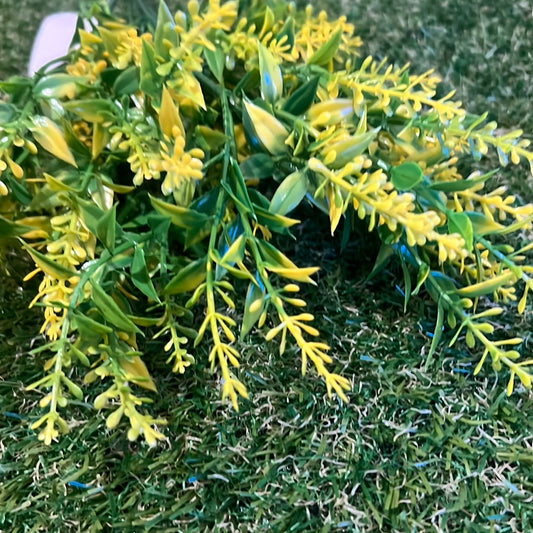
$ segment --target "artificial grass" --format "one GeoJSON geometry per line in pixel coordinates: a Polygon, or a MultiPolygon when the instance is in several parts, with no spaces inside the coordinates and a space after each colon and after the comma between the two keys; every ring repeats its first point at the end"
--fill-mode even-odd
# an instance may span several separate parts
{"type": "MultiPolygon", "coordinates": [[[[71,411],[71,432],[49,448],[38,442],[28,423],[38,414],[38,393],[24,391],[24,386],[39,377],[43,360],[26,355],[38,332],[40,311],[27,311],[28,293],[19,289],[23,258],[11,256],[7,267],[11,274],[0,287],[0,531],[7,531],[368,531],[530,531],[533,527],[532,394],[520,388],[510,399],[487,367],[476,379],[471,375],[476,359],[466,351],[445,349],[445,341],[425,372],[423,368],[435,317],[431,309],[426,310],[421,299],[413,299],[404,315],[402,296],[394,285],[402,278],[389,270],[371,282],[365,282],[377,250],[371,237],[362,242],[355,235],[343,251],[339,239],[329,243],[327,220],[317,217],[296,230],[297,242],[290,252],[298,264],[322,265],[317,287],[305,295],[324,339],[332,345],[339,372],[353,380],[349,404],[343,405],[324,397],[323,385],[311,374],[302,378],[297,355],[288,349],[282,358],[256,334],[244,343],[242,367],[251,398],[237,414],[219,400],[219,384],[204,365],[208,354],[196,353],[198,364],[183,376],[169,375],[160,345],[152,341],[147,363],[160,389],[152,411],[168,418],[168,441],[156,449],[129,443],[122,431],[105,432],[103,414],[95,414],[88,398],[71,411]]],[[[504,127],[520,125],[533,133],[531,106],[531,31],[519,16],[525,3],[499,2],[497,10],[476,0],[460,11],[461,2],[407,2],[397,5],[378,0],[346,8],[365,41],[364,51],[402,62],[410,58],[416,71],[435,68],[460,90],[459,96],[473,112],[489,107],[504,127]],[[509,51],[487,53],[500,43],[510,43],[509,51]]],[[[32,21],[41,12],[58,10],[58,2],[0,2],[0,16],[23,34],[24,6],[33,6],[32,21]]],[[[523,166],[505,175],[531,201],[531,178],[523,166]]],[[[506,328],[531,331],[531,306],[519,321],[510,316],[506,328]]],[[[17,70],[2,62],[0,79],[17,70]]],[[[533,351],[531,334],[522,347],[524,355],[533,351]]]]}

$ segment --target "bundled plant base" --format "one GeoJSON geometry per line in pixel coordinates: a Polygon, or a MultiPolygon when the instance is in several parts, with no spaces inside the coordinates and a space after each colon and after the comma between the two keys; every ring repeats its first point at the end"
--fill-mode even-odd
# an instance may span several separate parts
{"type": "Polygon", "coordinates": [[[141,410],[149,399],[138,396],[138,388],[157,391],[136,343],[141,336],[157,338],[173,371],[182,374],[194,361],[192,353],[201,342],[210,345],[209,361],[221,376],[222,394],[238,409],[238,396],[247,397],[246,387],[238,378],[239,356],[237,336],[245,337],[255,326],[265,331],[265,340],[278,340],[280,354],[290,342],[300,351],[303,372],[311,365],[323,379],[328,393],[346,400],[349,380],[331,371],[332,360],[298,294],[301,283],[312,283],[316,267],[298,266],[270,242],[273,232],[291,237],[291,228],[298,223],[289,213],[304,200],[329,215],[332,235],[344,218],[344,231],[348,233],[355,216],[367,220],[369,233],[376,228],[382,243],[375,271],[394,258],[403,267],[406,302],[423,290],[437,303],[437,321],[428,359],[438,346],[444,321],[455,331],[451,345],[461,337],[481,355],[475,373],[487,362],[509,373],[509,395],[516,380],[529,389],[533,360],[520,359],[520,338],[495,338],[493,319],[505,311],[503,306],[518,299],[517,312],[525,311],[528,291],[533,289],[533,267],[525,260],[533,245],[527,236],[533,221],[533,205],[519,205],[504,187],[489,188],[494,172],[463,174],[457,167],[466,168],[494,148],[502,164],[528,162],[533,170],[533,153],[519,131],[497,135],[496,124],[465,112],[451,94],[436,98],[439,78],[430,71],[420,75],[357,56],[359,40],[344,17],[330,23],[325,14],[299,10],[282,2],[255,2],[241,13],[235,1],[210,0],[204,11],[192,0],[185,11],[172,16],[162,1],[155,31],[143,34],[112,17],[103,5],[94,5],[87,21],[94,31],[78,30],[78,42],[60,69],[39,72],[33,79],[13,78],[0,84],[4,99],[0,104],[0,224],[3,238],[15,240],[31,257],[41,284],[32,304],[43,306],[45,344],[32,351],[49,354],[44,377],[27,388],[45,391],[39,405],[47,412],[32,425],[48,445],[68,428],[59,410],[85,393],[73,380],[72,364],[87,366],[84,384],[106,379],[110,387],[93,401],[96,409],[110,408],[106,427],[115,428],[124,416],[129,420],[128,438],[135,440],[140,434],[151,445],[164,436],[157,427],[164,422],[141,410]],[[234,290],[247,290],[240,325],[235,319],[234,290]],[[502,237],[513,233],[519,246],[502,245],[502,237]]]}

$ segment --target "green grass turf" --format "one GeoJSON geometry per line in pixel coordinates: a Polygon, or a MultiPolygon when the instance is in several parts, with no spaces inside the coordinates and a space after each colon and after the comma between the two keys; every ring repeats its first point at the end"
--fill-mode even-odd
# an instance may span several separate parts
{"type": "MultiPolygon", "coordinates": [[[[149,344],[147,363],[160,389],[152,410],[168,418],[167,441],[155,449],[129,443],[121,431],[105,432],[103,415],[94,413],[88,398],[71,409],[71,432],[50,449],[38,442],[28,423],[38,415],[38,395],[23,388],[41,375],[42,360],[26,355],[39,328],[39,310],[26,311],[32,288],[20,289],[19,273],[26,268],[21,257],[11,254],[0,288],[0,531],[282,531],[531,531],[533,527],[533,447],[532,394],[519,389],[510,399],[489,368],[474,378],[471,374],[475,359],[465,350],[440,348],[426,373],[423,367],[436,314],[415,298],[404,315],[402,298],[394,286],[402,277],[392,269],[370,283],[364,283],[377,249],[371,237],[354,238],[342,253],[338,241],[329,242],[327,222],[302,212],[302,220],[313,218],[298,229],[298,244],[290,251],[299,264],[320,264],[319,290],[308,290],[306,296],[324,339],[332,344],[339,372],[353,380],[349,405],[325,399],[323,385],[311,374],[301,377],[297,354],[289,349],[282,358],[256,334],[243,344],[242,376],[251,393],[238,414],[219,401],[219,383],[204,365],[208,354],[197,353],[198,364],[184,376],[169,375],[158,344],[149,344]]],[[[417,72],[435,67],[471,111],[489,110],[504,128],[519,126],[532,133],[533,31],[528,23],[529,3],[504,0],[493,7],[486,2],[369,0],[345,8],[364,40],[363,51],[401,63],[409,60],[417,72]]],[[[45,13],[69,6],[68,2],[0,0],[0,79],[21,71],[39,21],[45,13]]],[[[500,178],[531,201],[531,178],[522,166],[505,172],[500,178]]],[[[524,354],[532,353],[531,307],[519,321],[511,313],[501,328],[525,333],[524,354]]]]}

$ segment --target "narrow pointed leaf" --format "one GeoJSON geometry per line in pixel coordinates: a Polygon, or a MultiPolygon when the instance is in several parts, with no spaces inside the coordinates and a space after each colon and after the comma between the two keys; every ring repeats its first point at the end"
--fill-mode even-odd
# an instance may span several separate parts
{"type": "Polygon", "coordinates": [[[295,90],[288,98],[283,107],[284,111],[297,116],[304,114],[310,107],[313,103],[316,95],[320,77],[316,76],[295,90]]]}
{"type": "Polygon", "coordinates": [[[189,292],[196,289],[205,280],[206,274],[206,258],[204,257],[189,264],[180,270],[176,276],[174,276],[164,289],[164,294],[175,294],[189,292]]]}
{"type": "Polygon", "coordinates": [[[244,313],[241,326],[240,338],[243,339],[249,332],[259,319],[265,307],[266,300],[264,290],[257,283],[250,283],[248,289],[244,307],[244,313]]]}
{"type": "Polygon", "coordinates": [[[425,370],[427,370],[429,366],[430,361],[432,357],[435,352],[442,335],[443,324],[444,320],[444,309],[442,304],[439,299],[438,306],[437,319],[430,348],[425,364],[425,370]]]}
{"type": "Polygon", "coordinates": [[[85,315],[80,312],[75,312],[73,321],[81,335],[85,338],[91,338],[95,336],[102,336],[107,335],[113,332],[112,328],[100,322],[85,315]]]}
{"type": "Polygon", "coordinates": [[[143,249],[139,246],[136,245],[131,267],[131,278],[134,285],[144,294],[149,298],[159,302],[159,297],[156,291],[149,274],[146,263],[143,249]]]}
{"type": "Polygon", "coordinates": [[[92,299],[96,307],[102,314],[106,321],[112,324],[121,330],[121,331],[133,333],[142,333],[121,309],[111,296],[109,296],[99,284],[95,280],[91,278],[90,283],[92,287],[92,299]]]}
{"type": "Polygon", "coordinates": [[[24,241],[20,240],[21,244],[31,257],[37,266],[45,273],[56,279],[63,280],[67,280],[74,276],[78,276],[78,273],[67,268],[57,263],[44,254],[39,252],[28,245],[24,241]]]}
{"type": "Polygon", "coordinates": [[[276,102],[282,94],[283,90],[283,80],[280,67],[269,50],[264,47],[259,41],[258,44],[258,51],[260,78],[261,94],[263,99],[271,103],[272,104],[276,102]]]}
{"type": "Polygon", "coordinates": [[[270,203],[269,211],[280,215],[284,215],[290,212],[300,203],[307,193],[308,187],[308,180],[305,172],[301,171],[296,171],[285,178],[281,184],[278,187],[270,203]]]}
{"type": "Polygon", "coordinates": [[[169,217],[174,225],[182,228],[189,229],[201,225],[203,225],[210,220],[210,217],[205,214],[195,210],[171,204],[157,198],[150,196],[151,203],[155,210],[162,215],[169,217]]]}
{"type": "Polygon", "coordinates": [[[340,28],[333,33],[329,40],[325,43],[308,59],[307,63],[322,66],[328,63],[335,55],[341,42],[342,36],[342,29],[340,28]]]}
{"type": "Polygon", "coordinates": [[[265,150],[274,155],[283,155],[288,151],[285,142],[289,134],[285,128],[272,114],[260,107],[244,99],[243,114],[243,125],[252,145],[256,148],[265,150]]]}
{"type": "Polygon", "coordinates": [[[218,45],[214,50],[210,50],[207,48],[203,49],[204,58],[205,58],[208,66],[217,81],[221,84],[223,84],[223,76],[225,64],[225,56],[223,50],[218,45]]]}
{"type": "Polygon", "coordinates": [[[275,169],[271,155],[259,153],[251,156],[244,160],[240,165],[240,171],[245,179],[262,179],[271,177],[275,169]]]}
{"type": "Polygon", "coordinates": [[[468,252],[472,251],[473,245],[473,226],[470,219],[466,213],[448,212],[448,229],[449,233],[457,233],[461,235],[465,241],[465,247],[468,252]]]}

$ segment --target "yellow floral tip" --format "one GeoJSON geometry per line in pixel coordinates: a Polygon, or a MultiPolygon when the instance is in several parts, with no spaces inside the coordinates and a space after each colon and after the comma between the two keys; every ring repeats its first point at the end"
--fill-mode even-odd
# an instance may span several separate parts
{"type": "Polygon", "coordinates": [[[1,180],[0,181],[0,196],[7,196],[9,193],[9,191],[5,183],[1,180]]]}
{"type": "Polygon", "coordinates": [[[349,400],[344,392],[350,390],[350,383],[347,379],[342,376],[327,372],[324,377],[327,389],[328,395],[331,398],[334,392],[344,403],[348,403],[349,400]]]}
{"type": "Polygon", "coordinates": [[[309,277],[319,270],[319,267],[296,268],[275,267],[269,265],[265,267],[270,271],[284,278],[316,285],[316,282],[309,277]]]}

